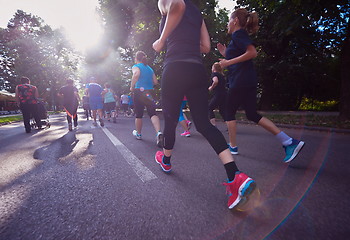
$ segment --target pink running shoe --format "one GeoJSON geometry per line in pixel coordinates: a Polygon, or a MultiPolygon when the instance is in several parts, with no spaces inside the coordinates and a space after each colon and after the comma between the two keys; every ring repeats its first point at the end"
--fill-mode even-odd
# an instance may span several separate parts
{"type": "Polygon", "coordinates": [[[155,155],[155,160],[161,167],[164,172],[170,172],[171,170],[171,164],[165,164],[163,163],[163,159],[164,153],[161,151],[157,151],[155,155]]]}
{"type": "Polygon", "coordinates": [[[249,177],[245,174],[241,172],[237,172],[233,181],[225,183],[222,184],[226,186],[226,191],[229,196],[228,204],[228,208],[231,209],[235,207],[240,201],[242,198],[247,196],[255,189],[256,185],[255,181],[251,178],[249,177]]]}
{"type": "Polygon", "coordinates": [[[190,131],[183,131],[185,132],[181,133],[181,136],[190,137],[191,136],[190,131]]]}

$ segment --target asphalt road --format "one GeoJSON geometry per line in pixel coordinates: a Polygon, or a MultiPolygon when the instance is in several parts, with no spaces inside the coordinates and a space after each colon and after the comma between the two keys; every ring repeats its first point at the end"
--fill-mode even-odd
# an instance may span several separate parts
{"type": "MultiPolygon", "coordinates": [[[[50,118],[51,128],[26,134],[21,122],[0,127],[0,239],[157,239],[228,239],[277,240],[312,239],[323,240],[348,239],[350,232],[348,225],[350,221],[349,160],[350,134],[298,129],[283,129],[291,136],[302,139],[307,143],[299,156],[289,166],[281,162],[285,152],[275,138],[258,126],[240,124],[238,130],[239,154],[236,158],[238,167],[257,181],[260,197],[252,199],[250,203],[255,203],[254,207],[246,211],[230,210],[226,207],[225,187],[220,184],[226,179],[225,171],[217,156],[203,137],[193,129],[191,138],[180,137],[181,127],[177,128],[177,140],[172,160],[173,169],[170,174],[163,173],[153,157],[158,148],[155,143],[155,134],[148,117],[144,117],[143,140],[136,140],[131,133],[134,128],[134,118],[119,117],[116,124],[107,122],[104,128],[92,127],[91,122],[81,118],[78,129],[68,133],[64,115],[57,115],[50,118]]],[[[217,126],[227,138],[226,127],[222,122],[217,126]]]]}

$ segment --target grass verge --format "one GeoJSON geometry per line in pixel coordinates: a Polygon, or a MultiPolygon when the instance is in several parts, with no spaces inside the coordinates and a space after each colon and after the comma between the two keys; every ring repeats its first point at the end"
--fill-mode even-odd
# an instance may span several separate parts
{"type": "MultiPolygon", "coordinates": [[[[326,116],[310,114],[310,115],[285,114],[284,114],[273,113],[275,114],[263,114],[263,116],[269,119],[276,124],[283,124],[303,126],[324,127],[331,128],[346,129],[350,129],[350,121],[340,121],[337,116],[326,116]]],[[[20,121],[23,119],[21,114],[16,116],[4,117],[0,117],[0,125],[13,122],[20,121]]],[[[244,113],[238,112],[236,116],[237,121],[250,122],[246,117],[244,113]]],[[[49,115],[59,113],[61,112],[52,112],[48,112],[49,115]]],[[[216,113],[216,117],[219,119],[222,117],[216,113]]]]}
{"type": "Polygon", "coordinates": [[[4,124],[13,122],[20,121],[23,119],[22,115],[17,115],[17,116],[1,117],[0,120],[0,124],[4,124]]]}
{"type": "MultiPolygon", "coordinates": [[[[281,124],[296,125],[303,126],[324,127],[331,128],[346,129],[350,129],[350,121],[340,121],[338,117],[336,116],[326,116],[310,114],[311,115],[298,115],[280,114],[276,113],[278,114],[263,114],[263,116],[269,119],[276,124],[281,124]]],[[[244,113],[237,113],[236,118],[237,120],[242,121],[248,121],[244,113]]]]}

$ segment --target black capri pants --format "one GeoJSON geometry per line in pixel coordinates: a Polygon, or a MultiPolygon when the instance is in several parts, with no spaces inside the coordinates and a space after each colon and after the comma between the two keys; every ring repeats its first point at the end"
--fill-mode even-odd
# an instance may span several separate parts
{"type": "Polygon", "coordinates": [[[222,91],[224,92],[216,93],[215,93],[209,103],[209,110],[208,115],[210,119],[214,119],[215,117],[214,111],[217,107],[219,110],[219,112],[223,119],[225,119],[226,105],[226,92],[222,91]]]}
{"type": "Polygon", "coordinates": [[[256,109],[257,103],[257,99],[256,95],[257,95],[256,87],[249,87],[245,88],[244,87],[240,88],[230,88],[228,92],[227,100],[226,107],[227,105],[226,116],[226,121],[229,121],[236,120],[235,116],[238,109],[241,107],[245,110],[246,115],[248,119],[256,123],[258,123],[262,117],[262,116],[257,113],[257,107],[256,109]]]}
{"type": "Polygon", "coordinates": [[[135,89],[134,92],[134,110],[136,118],[142,118],[143,116],[145,106],[147,111],[147,112],[150,118],[155,115],[156,115],[156,106],[152,96],[153,94],[153,90],[148,90],[140,91],[140,89],[135,89]]]}
{"type": "Polygon", "coordinates": [[[183,62],[174,62],[166,65],[162,74],[161,89],[163,113],[165,122],[164,131],[164,148],[168,150],[173,149],[175,142],[176,128],[178,123],[179,111],[184,96],[187,97],[193,121],[196,128],[208,141],[215,151],[218,154],[228,148],[228,146],[224,137],[218,129],[210,123],[208,116],[208,90],[207,86],[208,78],[206,70],[202,64],[183,62]]]}

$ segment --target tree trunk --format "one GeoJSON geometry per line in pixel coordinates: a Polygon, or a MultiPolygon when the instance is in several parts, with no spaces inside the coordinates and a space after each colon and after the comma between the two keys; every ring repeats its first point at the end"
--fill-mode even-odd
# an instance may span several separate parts
{"type": "Polygon", "coordinates": [[[341,88],[340,107],[340,114],[339,116],[341,120],[350,120],[350,26],[348,22],[347,33],[347,35],[342,47],[341,54],[341,64],[340,68],[341,74],[341,88]]]}

